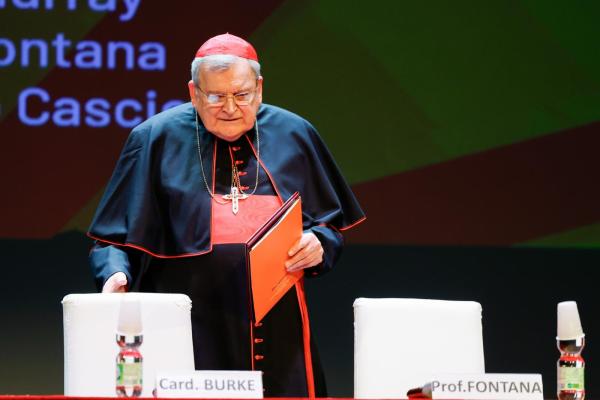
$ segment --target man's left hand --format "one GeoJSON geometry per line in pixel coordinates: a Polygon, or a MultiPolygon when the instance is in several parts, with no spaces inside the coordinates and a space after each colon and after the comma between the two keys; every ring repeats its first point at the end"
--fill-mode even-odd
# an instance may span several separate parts
{"type": "Polygon", "coordinates": [[[323,255],[324,251],[320,241],[313,232],[305,232],[299,240],[292,246],[288,252],[288,254],[291,258],[287,261],[285,265],[288,272],[292,272],[318,265],[323,261],[323,255]]]}

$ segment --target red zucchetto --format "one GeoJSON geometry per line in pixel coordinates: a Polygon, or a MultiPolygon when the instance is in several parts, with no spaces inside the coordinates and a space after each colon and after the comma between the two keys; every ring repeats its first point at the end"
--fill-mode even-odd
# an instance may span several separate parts
{"type": "Polygon", "coordinates": [[[251,60],[258,61],[258,57],[256,52],[252,45],[240,37],[226,33],[208,39],[198,50],[196,54],[196,58],[213,55],[232,55],[251,60]]]}

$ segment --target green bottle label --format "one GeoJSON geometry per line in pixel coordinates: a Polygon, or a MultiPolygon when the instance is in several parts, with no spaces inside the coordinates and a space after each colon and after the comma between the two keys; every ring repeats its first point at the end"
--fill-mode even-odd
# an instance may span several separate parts
{"type": "Polygon", "coordinates": [[[557,381],[558,385],[558,390],[584,390],[584,367],[558,367],[558,377],[557,381]]]}
{"type": "Polygon", "coordinates": [[[119,386],[133,386],[142,385],[143,372],[141,363],[117,363],[117,375],[116,384],[119,386]]]}

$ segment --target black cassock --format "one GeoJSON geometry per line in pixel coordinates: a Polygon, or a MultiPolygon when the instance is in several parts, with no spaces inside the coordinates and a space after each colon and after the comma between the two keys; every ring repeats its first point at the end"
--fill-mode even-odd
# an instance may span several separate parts
{"type": "MultiPolygon", "coordinates": [[[[306,397],[311,379],[307,361],[311,360],[316,396],[326,396],[324,379],[313,340],[309,352],[304,345],[307,335],[302,283],[290,290],[259,325],[250,322],[244,245],[227,240],[236,237],[236,216],[223,214],[225,205],[216,204],[209,195],[202,177],[195,128],[195,109],[188,103],[154,116],[134,129],[130,135],[90,227],[89,236],[97,240],[89,257],[99,288],[114,273],[120,271],[127,275],[132,290],[188,294],[192,301],[192,326],[196,369],[262,370],[266,397],[306,397]]],[[[263,199],[270,205],[281,204],[298,190],[302,199],[304,229],[315,233],[325,250],[323,263],[305,271],[307,277],[318,275],[332,268],[340,254],[343,242],[340,232],[364,220],[364,215],[327,149],[312,126],[297,115],[273,106],[261,105],[257,117],[260,145],[254,128],[235,142],[225,142],[213,136],[199,123],[199,133],[206,181],[220,203],[222,195],[230,192],[233,162],[237,166],[242,189],[251,193],[256,183],[257,149],[261,151],[257,192],[249,199],[239,201],[240,217],[244,218],[244,207],[263,199]]],[[[267,215],[271,212],[266,208],[261,214],[267,215]]]]}

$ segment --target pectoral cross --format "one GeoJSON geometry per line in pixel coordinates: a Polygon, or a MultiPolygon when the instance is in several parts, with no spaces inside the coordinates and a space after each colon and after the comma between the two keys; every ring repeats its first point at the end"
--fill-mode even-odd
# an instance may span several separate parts
{"type": "Polygon", "coordinates": [[[233,214],[237,214],[239,210],[239,200],[243,200],[249,197],[248,196],[248,195],[244,193],[240,193],[237,187],[232,185],[230,194],[224,195],[223,194],[223,199],[227,201],[232,201],[232,212],[233,214]]]}

